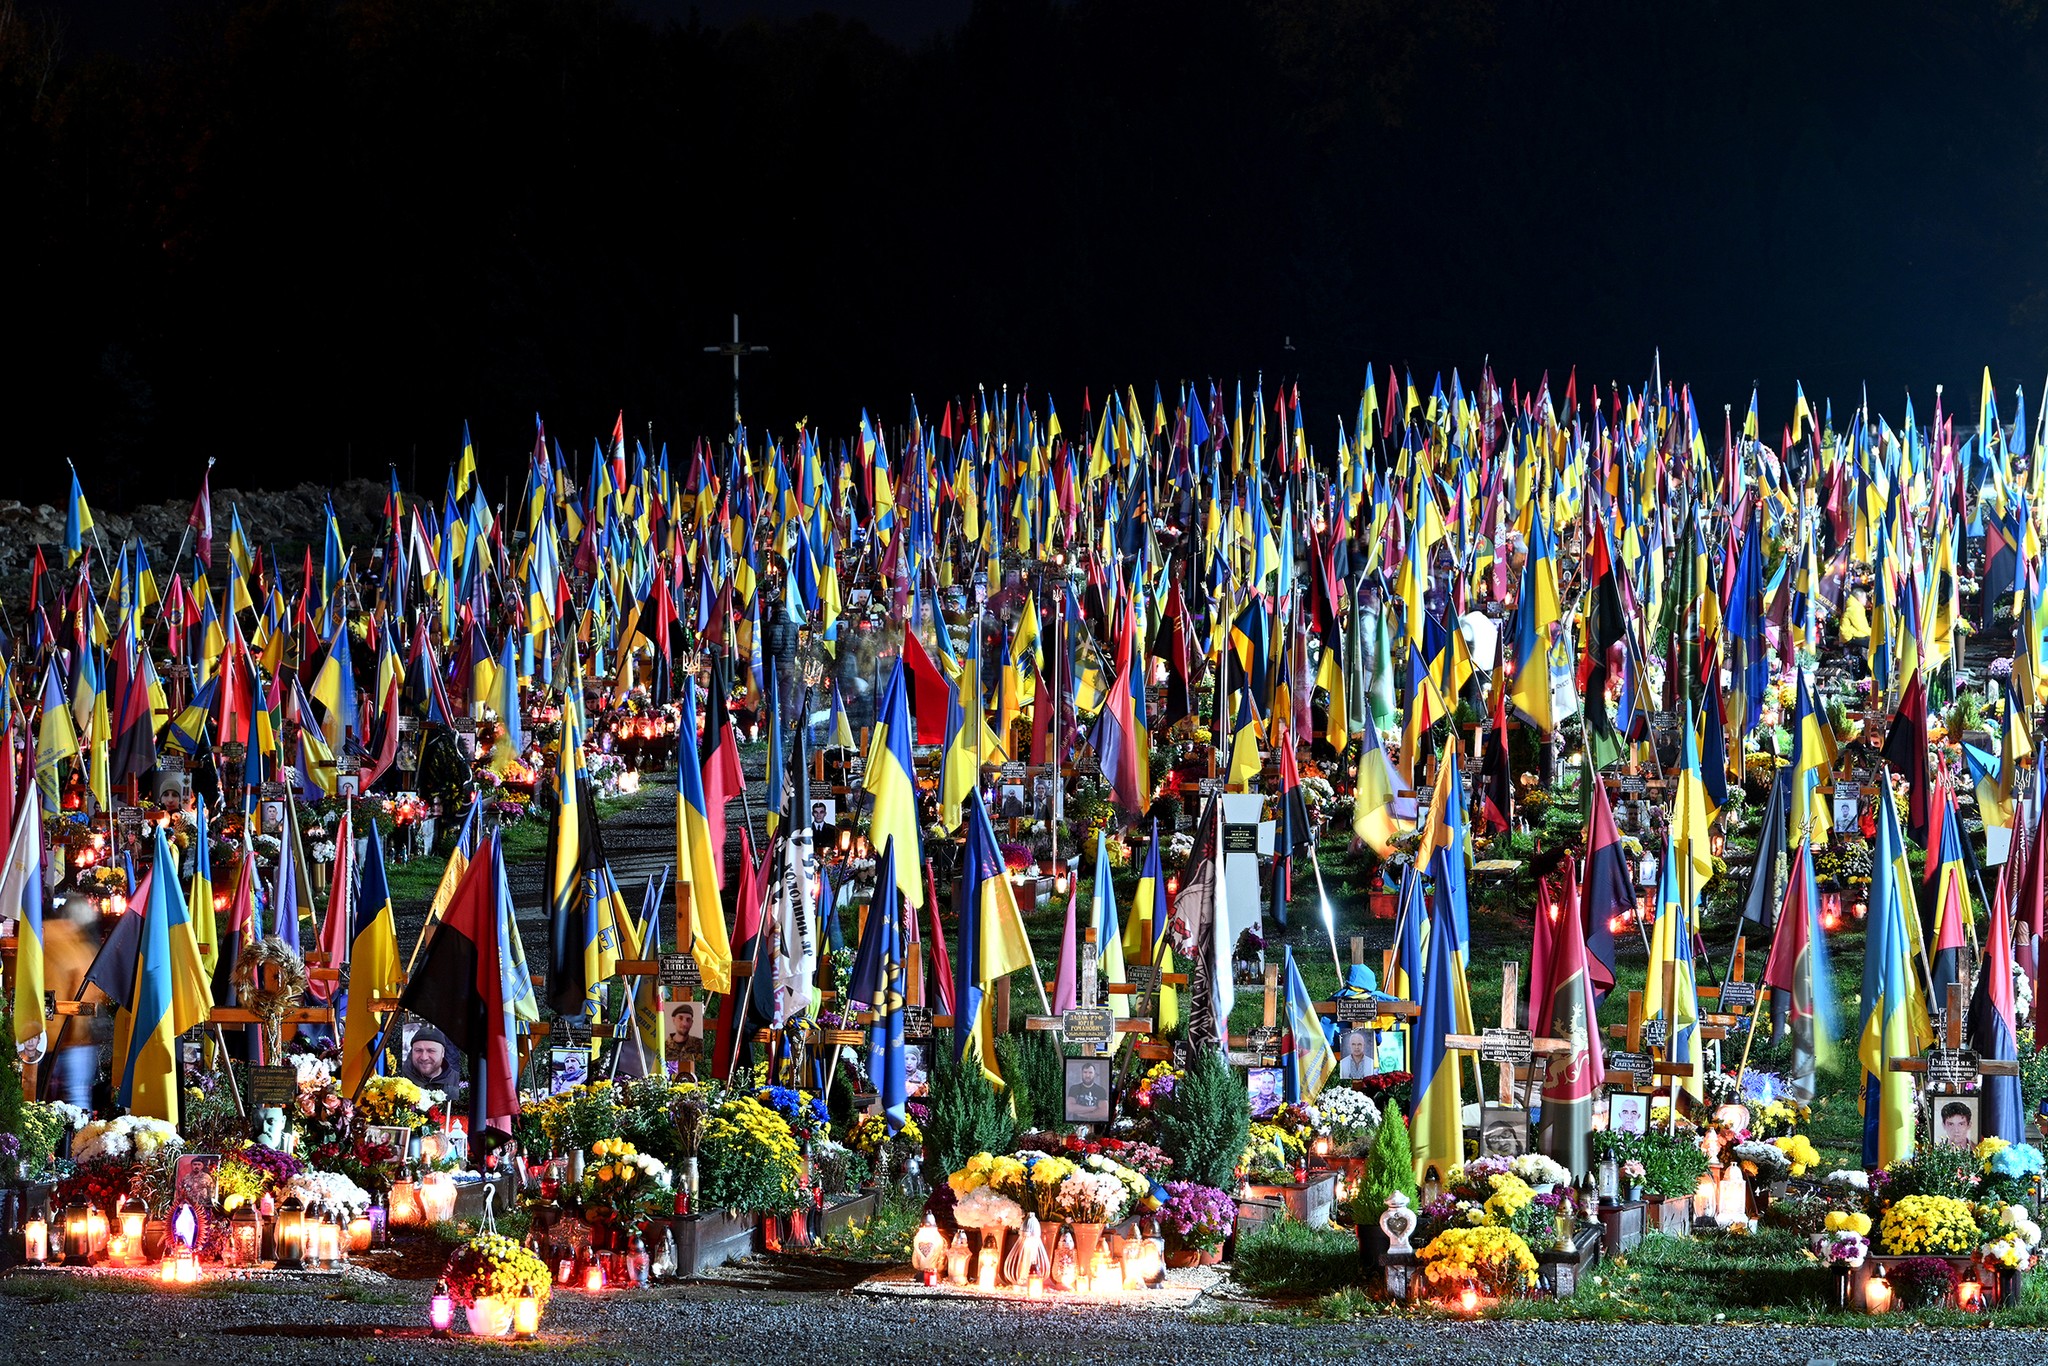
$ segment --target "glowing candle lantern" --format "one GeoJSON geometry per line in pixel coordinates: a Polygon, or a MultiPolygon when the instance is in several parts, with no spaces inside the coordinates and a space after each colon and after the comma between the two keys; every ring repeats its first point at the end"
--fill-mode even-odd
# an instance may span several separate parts
{"type": "Polygon", "coordinates": [[[24,1248],[24,1261],[30,1265],[42,1265],[48,1260],[48,1223],[42,1216],[36,1216],[27,1221],[23,1226],[24,1248]]]}
{"type": "Polygon", "coordinates": [[[361,1254],[369,1251],[372,1243],[374,1229],[373,1222],[367,1214],[358,1214],[349,1221],[347,1229],[347,1251],[351,1254],[361,1254]]]}
{"type": "Polygon", "coordinates": [[[197,1254],[189,1247],[180,1247],[174,1256],[175,1282],[181,1285],[195,1284],[199,1278],[197,1254]]]}
{"type": "Polygon", "coordinates": [[[449,1332],[452,1321],[453,1302],[444,1279],[438,1282],[433,1296],[430,1301],[430,1322],[434,1331],[438,1334],[445,1334],[449,1332]]]}
{"type": "Polygon", "coordinates": [[[424,1177],[419,1185],[419,1199],[422,1206],[425,1219],[430,1222],[443,1222],[453,1218],[457,1192],[452,1176],[446,1172],[433,1172],[424,1177]]]}
{"type": "Polygon", "coordinates": [[[1983,1309],[1983,1285],[1975,1276],[1960,1281],[1957,1290],[1958,1307],[1965,1311],[1976,1311],[1983,1309]]]}
{"type": "Polygon", "coordinates": [[[604,1288],[605,1280],[604,1269],[601,1260],[593,1259],[587,1271],[585,1281],[585,1289],[592,1293],[600,1292],[604,1288]]]}
{"type": "Polygon", "coordinates": [[[296,1196],[287,1196],[278,1208],[273,1233],[277,1268],[283,1270],[302,1270],[307,1252],[307,1227],[304,1206],[296,1196]]]}
{"type": "Polygon", "coordinates": [[[66,1207],[60,1221],[64,1263],[68,1265],[83,1265],[90,1262],[92,1250],[89,1228],[91,1209],[81,1201],[66,1207]]]}
{"type": "Polygon", "coordinates": [[[518,1338],[530,1340],[536,1335],[539,1315],[538,1300],[531,1294],[521,1295],[515,1305],[514,1316],[514,1333],[518,1338]]]}
{"type": "Polygon", "coordinates": [[[1867,1311],[1872,1314],[1884,1314],[1890,1310],[1893,1299],[1893,1289],[1888,1280],[1880,1275],[1873,1275],[1865,1284],[1865,1302],[1867,1311]]]}
{"type": "Polygon", "coordinates": [[[107,1215],[97,1207],[89,1207],[87,1215],[87,1230],[89,1251],[90,1255],[103,1255],[106,1250],[110,1234],[110,1225],[107,1215]]]}
{"type": "Polygon", "coordinates": [[[1459,1298],[1459,1305],[1462,1312],[1468,1315],[1476,1315],[1479,1305],[1479,1298],[1477,1289],[1469,1280],[1462,1288],[1459,1298]]]}
{"type": "Polygon", "coordinates": [[[939,1272],[943,1267],[947,1240],[936,1225],[934,1216],[928,1212],[913,1241],[912,1269],[923,1277],[926,1285],[935,1284],[939,1272]]]}
{"type": "Polygon", "coordinates": [[[387,1222],[390,1227],[412,1227],[426,1223],[426,1214],[418,1184],[407,1175],[393,1182],[390,1193],[387,1222]]]}
{"type": "Polygon", "coordinates": [[[148,1209],[141,1200],[131,1195],[119,1203],[118,1212],[119,1235],[135,1254],[139,1254],[148,1209]]]}

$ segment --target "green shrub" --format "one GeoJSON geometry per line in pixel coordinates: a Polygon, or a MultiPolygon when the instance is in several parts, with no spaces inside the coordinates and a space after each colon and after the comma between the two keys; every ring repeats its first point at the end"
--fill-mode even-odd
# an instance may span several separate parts
{"type": "Polygon", "coordinates": [[[1234,1186],[1233,1177],[1249,1137],[1249,1105],[1245,1086],[1216,1050],[1196,1048],[1187,1069],[1156,1118],[1160,1147],[1173,1161],[1175,1178],[1227,1190],[1234,1186]]]}
{"type": "Polygon", "coordinates": [[[1064,1055],[1055,1035],[1048,1031],[1031,1031],[1017,1037],[1014,1050],[1015,1066],[1005,1060],[1004,1075],[1019,1088],[1017,1115],[1019,1124],[1047,1131],[1063,1126],[1064,1055]],[[1027,1096],[1029,1101],[1028,1111],[1024,1101],[1027,1096]]]}
{"type": "Polygon", "coordinates": [[[1391,1195],[1398,1191],[1415,1204],[1418,1196],[1410,1134],[1405,1118],[1398,1110],[1391,1110],[1386,1115],[1367,1154],[1365,1167],[1351,1205],[1351,1217],[1355,1226],[1366,1227],[1377,1221],[1391,1195]]]}
{"type": "Polygon", "coordinates": [[[1234,1262],[1234,1279],[1252,1291],[1271,1294],[1320,1295],[1355,1283],[1359,1267],[1357,1237],[1337,1228],[1315,1228],[1284,1218],[1262,1225],[1237,1240],[1234,1262]]]}
{"type": "Polygon", "coordinates": [[[999,1093],[978,1065],[958,1066],[949,1047],[935,1046],[936,1065],[931,1069],[930,1098],[931,1119],[924,1132],[929,1169],[935,1181],[963,1167],[969,1157],[982,1152],[1007,1153],[1012,1147],[1016,1127],[1007,1094],[999,1093]]]}

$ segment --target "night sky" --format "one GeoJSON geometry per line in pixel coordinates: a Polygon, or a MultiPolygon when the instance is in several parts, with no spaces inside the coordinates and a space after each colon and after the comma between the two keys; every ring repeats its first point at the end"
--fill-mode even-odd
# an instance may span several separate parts
{"type": "Polygon", "coordinates": [[[1327,446],[1370,364],[1474,376],[1489,356],[1500,379],[1642,383],[1660,346],[1665,377],[1692,382],[1711,444],[1759,382],[1768,434],[1788,418],[1795,377],[1816,403],[1869,397],[1897,422],[1909,387],[1924,420],[1938,384],[1971,412],[1982,365],[2037,409],[2048,348],[2048,21],[2039,2],[1889,0],[1853,5],[1132,0],[808,4],[803,0],[357,0],[102,0],[44,7],[20,0],[0,38],[0,249],[7,263],[6,442],[26,459],[0,495],[53,500],[69,455],[102,504],[189,493],[208,454],[221,484],[269,485],[384,470],[435,489],[469,419],[490,470],[517,471],[531,446],[533,413],[581,455],[624,408],[629,430],[680,445],[723,431],[729,370],[701,350],[729,334],[731,312],[773,352],[745,376],[749,421],[846,433],[864,405],[889,422],[981,384],[1025,386],[1078,414],[1084,391],[1194,379],[1300,381],[1311,437],[1327,446]]]}

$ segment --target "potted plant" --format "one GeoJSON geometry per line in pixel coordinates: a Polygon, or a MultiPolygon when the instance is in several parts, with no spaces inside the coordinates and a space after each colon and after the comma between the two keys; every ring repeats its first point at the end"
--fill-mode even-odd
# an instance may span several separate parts
{"type": "Polygon", "coordinates": [[[508,1237],[487,1232],[459,1246],[449,1260],[444,1275],[452,1302],[464,1307],[471,1333],[486,1337],[506,1337],[513,1331],[515,1307],[522,1298],[532,1297],[541,1310],[545,1307],[551,1284],[547,1268],[538,1257],[508,1237]]]}
{"type": "Polygon", "coordinates": [[[1398,1192],[1413,1206],[1418,1196],[1409,1131],[1404,1115],[1390,1107],[1366,1155],[1364,1170],[1351,1201],[1350,1216],[1358,1235],[1362,1270],[1370,1276],[1388,1250],[1388,1240],[1379,1223],[1391,1197],[1398,1192]]]}
{"type": "Polygon", "coordinates": [[[1162,1219],[1172,1244],[1167,1254],[1168,1265],[1179,1267],[1220,1262],[1222,1247],[1235,1225],[1236,1207],[1234,1199],[1222,1190],[1196,1183],[1175,1181],[1167,1183],[1168,1199],[1161,1209],[1162,1219]]]}

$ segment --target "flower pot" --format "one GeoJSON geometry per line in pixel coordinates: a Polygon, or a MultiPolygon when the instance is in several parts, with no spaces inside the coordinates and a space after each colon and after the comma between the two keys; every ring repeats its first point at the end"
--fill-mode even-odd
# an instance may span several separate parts
{"type": "Polygon", "coordinates": [[[1190,1268],[1201,1264],[1204,1254],[1194,1249],[1178,1249],[1165,1254],[1165,1263],[1169,1268],[1180,1269],[1190,1268]]]}
{"type": "Polygon", "coordinates": [[[1201,1265],[1211,1266],[1220,1264],[1223,1259],[1223,1252],[1220,1246],[1203,1251],[1200,1255],[1201,1265]]]}
{"type": "Polygon", "coordinates": [[[1099,1223],[1077,1223],[1068,1224],[1074,1236],[1077,1266],[1085,1270],[1092,1265],[1096,1247],[1102,1236],[1104,1226],[1099,1223]]]}
{"type": "Polygon", "coordinates": [[[510,1301],[495,1296],[480,1298],[475,1304],[464,1307],[469,1331],[475,1336],[501,1338],[511,1335],[515,1308],[510,1301]]]}

